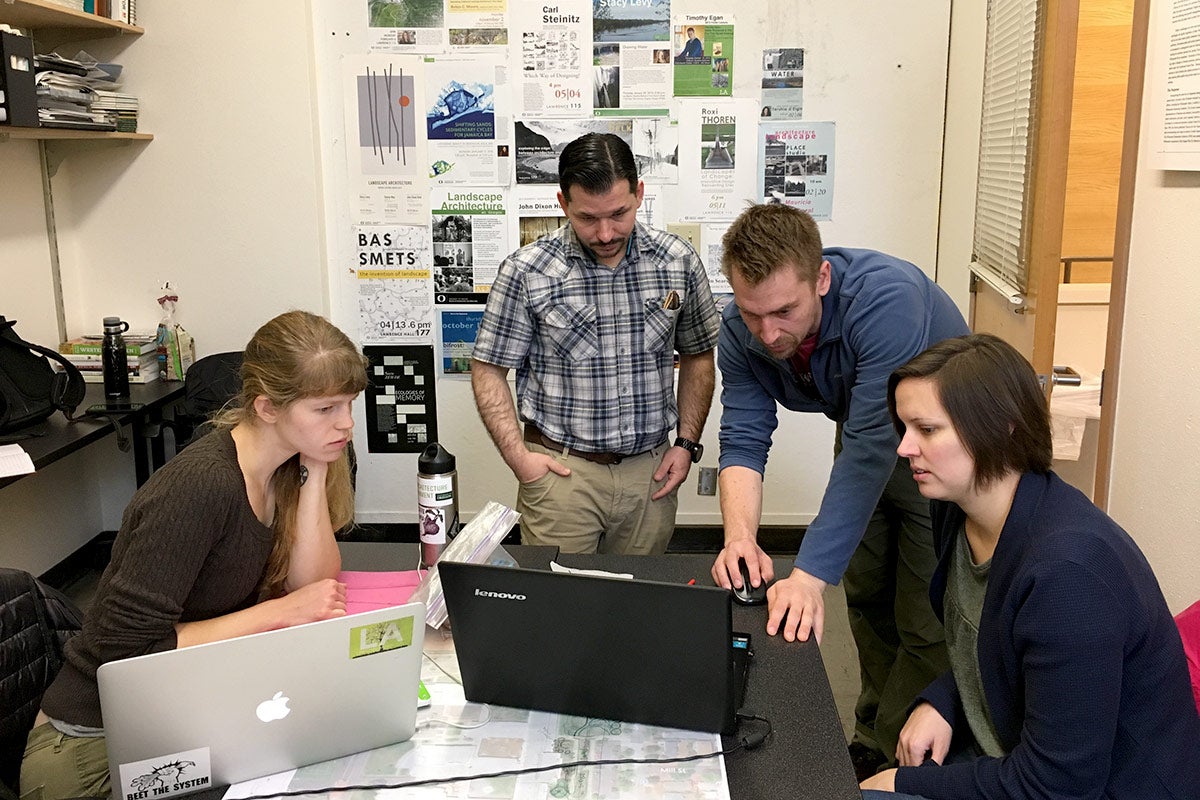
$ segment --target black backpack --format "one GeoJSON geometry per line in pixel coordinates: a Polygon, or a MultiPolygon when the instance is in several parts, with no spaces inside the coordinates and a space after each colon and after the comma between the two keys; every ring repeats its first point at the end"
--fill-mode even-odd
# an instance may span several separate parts
{"type": "Polygon", "coordinates": [[[57,410],[62,410],[69,420],[84,397],[86,387],[81,372],[66,358],[53,350],[23,340],[14,332],[15,321],[10,321],[0,314],[0,435],[4,435],[46,419],[57,410]],[[62,365],[62,371],[56,371],[47,359],[53,359],[62,365]]]}

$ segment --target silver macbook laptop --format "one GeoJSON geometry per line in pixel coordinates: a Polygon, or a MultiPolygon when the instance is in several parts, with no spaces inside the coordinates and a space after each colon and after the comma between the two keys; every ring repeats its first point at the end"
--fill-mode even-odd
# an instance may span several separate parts
{"type": "Polygon", "coordinates": [[[424,604],[412,603],[243,637],[107,663],[99,667],[98,680],[114,793],[117,800],[153,800],[270,774],[409,739],[415,730],[425,618],[424,604]]]}
{"type": "Polygon", "coordinates": [[[733,632],[730,592],[716,588],[441,561],[438,565],[466,699],[478,702],[701,731],[733,733],[742,699],[750,657],[749,635],[733,632]]]}

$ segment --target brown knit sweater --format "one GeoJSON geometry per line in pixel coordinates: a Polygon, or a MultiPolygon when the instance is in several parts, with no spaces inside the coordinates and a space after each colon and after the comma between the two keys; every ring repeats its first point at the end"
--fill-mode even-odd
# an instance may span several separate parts
{"type": "Polygon", "coordinates": [[[273,542],[273,531],[259,522],[250,506],[233,439],[226,429],[205,436],[172,459],[136,492],[125,512],[109,564],[102,577],[80,633],[67,644],[63,668],[45,694],[41,706],[49,716],[72,724],[100,727],[102,722],[95,671],[101,663],[176,648],[175,622],[209,619],[253,605],[273,542]]]}

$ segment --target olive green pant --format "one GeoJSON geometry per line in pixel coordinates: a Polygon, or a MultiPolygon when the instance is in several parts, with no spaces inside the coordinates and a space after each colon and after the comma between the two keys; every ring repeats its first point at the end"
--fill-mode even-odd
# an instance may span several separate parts
{"type": "Polygon", "coordinates": [[[932,536],[929,501],[920,494],[907,459],[899,459],[843,577],[850,626],[859,656],[861,689],[855,709],[854,741],[882,752],[893,767],[899,734],[914,698],[950,666],[942,627],[929,602],[929,584],[937,562],[932,536]]]}
{"type": "Polygon", "coordinates": [[[112,792],[105,737],[75,737],[60,733],[48,722],[34,728],[29,734],[22,764],[20,782],[21,800],[58,800],[62,798],[92,797],[107,798],[112,792]]]}
{"type": "Polygon", "coordinates": [[[625,458],[618,464],[602,465],[546,448],[536,443],[525,443],[530,451],[550,455],[571,469],[571,475],[563,477],[551,472],[527,484],[519,484],[516,509],[521,515],[522,543],[530,545],[555,545],[564,553],[663,554],[674,531],[678,488],[657,501],[650,498],[665,482],[652,480],[669,445],[665,443],[645,453],[625,458]]]}

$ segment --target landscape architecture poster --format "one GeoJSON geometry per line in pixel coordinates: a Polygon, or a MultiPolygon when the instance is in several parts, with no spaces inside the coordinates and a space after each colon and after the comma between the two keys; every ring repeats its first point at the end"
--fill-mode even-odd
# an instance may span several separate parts
{"type": "Polygon", "coordinates": [[[445,0],[367,0],[369,47],[374,52],[438,53],[444,52],[447,40],[445,0]]]}
{"type": "Polygon", "coordinates": [[[734,55],[734,25],[731,16],[716,14],[688,14],[677,20],[673,27],[674,95],[678,97],[697,97],[701,96],[730,97],[733,93],[734,55]]]}
{"type": "Polygon", "coordinates": [[[593,75],[592,96],[593,112],[597,117],[666,116],[671,99],[670,32],[670,0],[593,0],[593,31],[592,54],[593,75]]]}
{"type": "Polygon", "coordinates": [[[419,57],[396,55],[373,55],[344,58],[346,153],[353,220],[359,224],[379,224],[390,223],[423,224],[428,202],[425,125],[422,118],[423,66],[419,57]]]}
{"type": "Polygon", "coordinates": [[[759,202],[785,204],[807,212],[817,220],[832,219],[835,128],[834,122],[763,122],[759,127],[759,152],[761,191],[759,202]]]}
{"type": "Polygon", "coordinates": [[[511,179],[511,138],[509,96],[506,66],[503,57],[493,54],[480,54],[473,56],[450,56],[426,57],[424,65],[427,105],[425,112],[425,127],[427,138],[428,179],[434,184],[507,185],[511,179]]]}
{"type": "Polygon", "coordinates": [[[516,76],[514,98],[519,110],[518,116],[528,119],[584,116],[591,114],[591,0],[559,0],[553,3],[517,2],[511,8],[510,31],[514,41],[514,62],[510,66],[516,76]]]}

